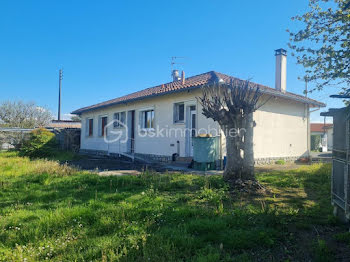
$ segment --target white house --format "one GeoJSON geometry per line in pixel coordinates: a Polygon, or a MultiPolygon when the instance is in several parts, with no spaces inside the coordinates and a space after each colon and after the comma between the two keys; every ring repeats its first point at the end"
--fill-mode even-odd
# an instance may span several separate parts
{"type": "Polygon", "coordinates": [[[311,123],[311,137],[314,136],[319,136],[320,138],[320,145],[315,145],[322,149],[323,152],[331,151],[333,147],[333,124],[317,123],[311,123]]]}
{"type": "MultiPolygon", "coordinates": [[[[222,156],[225,156],[225,140],[217,123],[203,115],[201,106],[196,98],[202,95],[201,88],[214,81],[228,82],[235,77],[212,71],[191,77],[185,78],[183,71],[181,77],[176,69],[174,70],[172,82],[145,89],[125,96],[75,110],[72,114],[81,115],[82,121],[81,150],[106,154],[120,154],[128,153],[169,157],[176,153],[183,157],[189,157],[193,156],[192,145],[192,137],[204,133],[209,133],[215,136],[221,134],[220,145],[222,156]]],[[[294,159],[308,155],[310,146],[310,127],[309,116],[310,108],[317,107],[325,107],[323,103],[286,91],[286,51],[280,48],[276,53],[276,88],[258,85],[265,96],[273,96],[264,106],[254,113],[254,119],[256,123],[254,130],[254,153],[257,161],[266,161],[270,159],[294,159]]]]}

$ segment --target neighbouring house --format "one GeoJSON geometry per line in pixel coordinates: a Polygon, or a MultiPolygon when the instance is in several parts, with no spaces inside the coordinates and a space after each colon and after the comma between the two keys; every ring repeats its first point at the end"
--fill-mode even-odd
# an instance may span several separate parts
{"type": "MultiPolygon", "coordinates": [[[[217,123],[203,115],[201,106],[196,98],[202,95],[202,87],[214,82],[230,82],[234,77],[213,71],[186,78],[183,71],[181,77],[178,70],[173,70],[173,82],[166,83],[124,96],[75,110],[72,114],[81,115],[82,122],[81,151],[105,154],[133,154],[157,157],[161,156],[169,160],[175,154],[184,157],[193,157],[192,137],[202,134],[209,134],[220,137],[220,158],[225,157],[225,141],[223,133],[217,123]]],[[[278,159],[293,160],[303,156],[308,156],[310,147],[310,123],[309,118],[310,108],[326,106],[325,104],[297,94],[291,93],[286,90],[286,51],[279,48],[276,52],[276,87],[272,88],[258,84],[265,98],[272,97],[267,103],[254,113],[254,119],[256,123],[254,130],[254,152],[257,163],[264,163],[278,159]]]]}
{"type": "Polygon", "coordinates": [[[53,120],[45,127],[48,129],[53,132],[56,136],[56,139],[58,143],[59,148],[62,150],[77,152],[80,150],[80,146],[81,126],[81,122],[77,121],[67,120],[53,120]]]}
{"type": "Polygon", "coordinates": [[[76,128],[80,129],[81,127],[81,122],[77,121],[67,120],[53,120],[45,127],[48,128],[76,128]]]}
{"type": "Polygon", "coordinates": [[[323,152],[331,151],[333,147],[333,124],[317,123],[311,123],[310,130],[311,128],[311,149],[314,150],[320,150],[323,152]]]}

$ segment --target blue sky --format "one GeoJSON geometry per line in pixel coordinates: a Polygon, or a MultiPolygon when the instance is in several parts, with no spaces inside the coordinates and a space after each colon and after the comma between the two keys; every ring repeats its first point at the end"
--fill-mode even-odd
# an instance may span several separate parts
{"type": "MultiPolygon", "coordinates": [[[[64,73],[62,97],[62,113],[67,114],[75,109],[120,96],[162,83],[170,81],[171,56],[184,56],[183,64],[177,66],[189,76],[213,70],[274,87],[275,62],[274,49],[287,47],[289,36],[285,29],[297,29],[299,25],[289,19],[293,16],[307,11],[307,0],[279,1],[275,0],[263,1],[245,1],[241,0],[219,1],[197,1],[193,0],[181,1],[118,1],[40,0],[32,1],[2,0],[0,6],[0,100],[16,100],[33,101],[42,106],[46,106],[57,116],[58,70],[63,66],[64,73]]],[[[296,78],[303,73],[303,69],[290,54],[287,69],[287,90],[301,95],[305,84],[296,78]]],[[[341,107],[343,102],[327,97],[338,91],[333,87],[310,95],[310,97],[325,102],[331,107],[341,107]]],[[[323,121],[318,112],[312,114],[312,121],[323,121]]]]}

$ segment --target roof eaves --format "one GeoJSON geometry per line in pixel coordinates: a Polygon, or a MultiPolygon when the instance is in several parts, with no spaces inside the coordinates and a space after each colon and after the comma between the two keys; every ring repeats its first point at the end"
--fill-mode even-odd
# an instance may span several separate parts
{"type": "MultiPolygon", "coordinates": [[[[107,101],[97,104],[79,109],[72,112],[72,114],[80,115],[84,112],[94,111],[95,110],[120,104],[123,104],[141,100],[144,99],[166,95],[179,92],[187,91],[191,89],[199,88],[208,83],[199,83],[191,86],[181,88],[177,88],[163,92],[158,92],[148,95],[141,96],[113,102],[112,101],[117,99],[110,100],[111,102],[107,101]]],[[[309,104],[318,107],[325,107],[325,104],[311,99],[287,92],[287,93],[280,92],[268,87],[258,84],[258,85],[263,93],[277,97],[286,98],[284,99],[289,99],[303,103],[309,104]]],[[[239,79],[224,74],[213,71],[209,72],[205,73],[199,75],[186,78],[186,82],[187,81],[196,77],[205,75],[209,73],[212,77],[208,79],[208,82],[219,80],[222,78],[229,79],[239,79]]],[[[160,87],[156,86],[139,91],[140,92],[154,88],[160,87]]],[[[171,82],[166,84],[160,85],[162,86],[166,85],[171,84],[171,82]]]]}
{"type": "Polygon", "coordinates": [[[200,88],[204,85],[200,84],[202,85],[197,85],[184,88],[180,89],[171,90],[166,92],[161,93],[157,93],[140,97],[138,97],[121,101],[113,102],[114,103],[105,104],[98,106],[87,108],[86,109],[82,108],[71,112],[71,114],[80,115],[83,113],[91,111],[116,105],[129,103],[141,100],[150,98],[157,97],[170,94],[187,91],[194,89],[200,88]]]}
{"type": "Polygon", "coordinates": [[[278,97],[294,100],[299,102],[309,104],[320,107],[324,107],[327,105],[321,102],[304,97],[295,95],[293,94],[286,93],[273,91],[274,90],[265,89],[261,89],[262,93],[278,97]]]}

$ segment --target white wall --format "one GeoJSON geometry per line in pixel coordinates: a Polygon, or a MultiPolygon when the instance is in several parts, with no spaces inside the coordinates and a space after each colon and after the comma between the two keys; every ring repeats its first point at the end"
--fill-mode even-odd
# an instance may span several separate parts
{"type": "Polygon", "coordinates": [[[254,150],[255,158],[280,157],[293,157],[305,155],[307,154],[307,144],[308,140],[307,127],[308,123],[307,118],[307,107],[300,103],[293,102],[289,100],[276,98],[278,99],[272,99],[259,110],[254,113],[254,121],[256,122],[256,126],[254,130],[254,150]]]}
{"type": "MultiPolygon", "coordinates": [[[[127,144],[118,142],[110,143],[105,143],[103,138],[98,136],[98,117],[104,115],[108,115],[108,121],[112,120],[115,112],[135,110],[136,125],[135,140],[135,152],[138,153],[162,155],[171,155],[177,152],[177,141],[179,141],[180,147],[180,155],[185,157],[185,152],[186,140],[184,136],[175,136],[175,131],[168,137],[138,137],[139,112],[145,109],[152,108],[155,110],[155,126],[168,129],[175,128],[178,130],[185,129],[186,125],[173,123],[173,104],[179,102],[184,102],[185,106],[196,105],[197,113],[197,125],[198,129],[202,129],[211,130],[213,134],[219,129],[217,124],[211,119],[207,119],[201,112],[201,107],[195,98],[201,95],[201,90],[196,90],[188,91],[160,96],[146,99],[130,103],[118,105],[82,114],[82,125],[81,148],[84,149],[101,150],[108,151],[112,153],[127,152],[127,144]],[[91,117],[94,119],[94,137],[86,137],[86,119],[91,117]]],[[[272,99],[260,109],[254,113],[254,119],[256,122],[256,126],[254,130],[254,136],[255,158],[276,157],[295,157],[303,155],[307,152],[307,112],[304,104],[293,102],[289,100],[279,99],[272,99]]],[[[121,130],[125,136],[125,129],[114,129],[112,127],[108,129],[108,137],[113,138],[111,131],[121,130]]],[[[223,152],[225,152],[225,140],[223,137],[223,152]]]]}
{"type": "MultiPolygon", "coordinates": [[[[120,140],[112,143],[105,143],[103,137],[98,137],[98,118],[104,115],[108,115],[108,122],[112,120],[115,112],[135,110],[135,122],[136,126],[135,139],[135,152],[138,153],[162,155],[171,155],[177,152],[177,141],[179,141],[180,149],[180,155],[185,157],[185,152],[186,140],[184,131],[186,127],[186,123],[173,123],[173,104],[179,102],[184,102],[185,106],[195,105],[197,110],[197,118],[198,128],[212,128],[218,131],[218,126],[213,120],[205,118],[202,114],[198,112],[198,103],[196,99],[197,94],[193,92],[183,92],[179,93],[146,99],[136,102],[119,105],[82,114],[82,125],[81,148],[86,149],[101,150],[108,151],[112,153],[127,152],[127,147],[126,143],[120,143],[120,140]],[[159,126],[159,128],[164,128],[163,136],[153,137],[143,136],[144,132],[139,135],[139,112],[147,109],[154,109],[155,113],[155,126],[159,126]],[[94,133],[93,137],[86,136],[86,119],[94,118],[94,133]],[[165,132],[167,129],[169,133],[168,137],[165,132]],[[181,133],[184,135],[175,135],[181,133]]],[[[125,128],[115,129],[112,127],[107,130],[110,140],[114,137],[111,131],[122,131],[125,137],[125,128]]]]}
{"type": "Polygon", "coordinates": [[[327,145],[328,151],[332,150],[333,148],[333,128],[328,128],[327,131],[327,145]]]}

